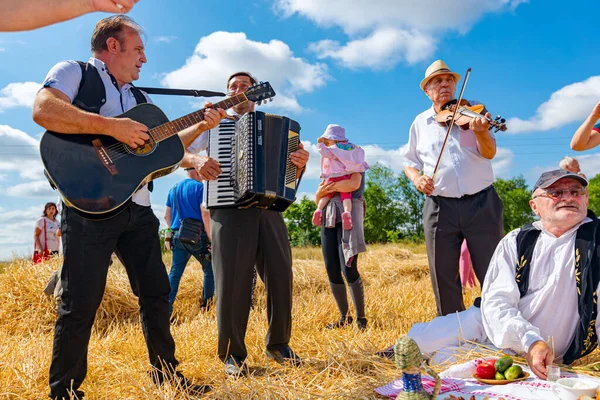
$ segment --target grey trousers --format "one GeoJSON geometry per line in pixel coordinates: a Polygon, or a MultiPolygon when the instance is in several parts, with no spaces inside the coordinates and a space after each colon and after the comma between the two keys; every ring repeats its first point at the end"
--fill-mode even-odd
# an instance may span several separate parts
{"type": "Polygon", "coordinates": [[[258,209],[227,209],[211,209],[212,258],[216,289],[216,307],[218,330],[218,355],[224,362],[230,354],[240,361],[246,358],[247,352],[244,341],[252,299],[254,267],[265,284],[267,300],[268,331],[266,337],[266,348],[275,350],[288,344],[291,336],[292,286],[292,256],[286,226],[281,213],[258,209]]]}
{"type": "Polygon", "coordinates": [[[460,251],[463,239],[467,240],[468,247],[472,260],[474,271],[482,286],[489,263],[498,243],[503,236],[503,205],[494,188],[491,186],[477,193],[459,198],[450,198],[438,196],[427,197],[424,206],[423,217],[428,259],[431,279],[436,301],[438,316],[465,310],[462,297],[462,288],[459,273],[459,265],[460,251]]]}

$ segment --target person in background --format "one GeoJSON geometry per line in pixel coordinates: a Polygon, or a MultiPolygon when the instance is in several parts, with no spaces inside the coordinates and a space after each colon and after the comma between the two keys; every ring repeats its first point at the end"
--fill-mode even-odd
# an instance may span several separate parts
{"type": "Polygon", "coordinates": [[[164,218],[172,234],[172,238],[165,237],[165,248],[172,251],[172,265],[169,275],[169,281],[171,288],[169,299],[170,312],[172,312],[181,279],[191,255],[201,263],[204,274],[201,308],[207,309],[214,295],[214,278],[209,248],[210,244],[210,217],[207,210],[202,207],[202,203],[204,186],[195,168],[185,168],[188,177],[175,185],[168,193],[164,218]],[[188,218],[203,221],[204,227],[201,237],[201,242],[197,244],[182,243],[179,238],[179,231],[182,221],[188,218]]]}
{"type": "Polygon", "coordinates": [[[0,3],[0,32],[31,30],[59,22],[66,21],[87,13],[94,12],[106,12],[115,14],[128,13],[139,0],[2,0],[0,3]]]}
{"type": "Polygon", "coordinates": [[[60,246],[60,235],[61,237],[60,222],[56,219],[57,211],[56,203],[49,202],[45,205],[42,217],[36,221],[34,232],[34,253],[40,260],[45,259],[52,255],[58,255],[60,246]]]}
{"type": "Polygon", "coordinates": [[[476,282],[474,272],[472,267],[472,263],[466,239],[464,239],[461,248],[460,258],[459,265],[459,271],[463,288],[471,288],[476,286],[476,282]]]}
{"type": "Polygon", "coordinates": [[[573,158],[574,157],[565,156],[559,163],[559,167],[570,172],[576,173],[582,175],[580,176],[587,177],[581,172],[580,165],[577,159],[573,158]]]}

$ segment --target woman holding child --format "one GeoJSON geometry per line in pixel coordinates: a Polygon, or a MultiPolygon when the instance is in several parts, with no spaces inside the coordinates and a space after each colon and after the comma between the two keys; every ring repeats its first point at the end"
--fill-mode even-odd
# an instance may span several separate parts
{"type": "Polygon", "coordinates": [[[338,125],[329,125],[319,140],[319,151],[322,157],[321,163],[322,181],[316,193],[316,202],[318,207],[313,216],[313,223],[321,228],[322,252],[331,289],[340,313],[340,320],[326,325],[328,329],[340,328],[351,324],[354,320],[348,313],[348,303],[343,274],[346,280],[356,312],[356,323],[360,330],[366,329],[367,321],[365,314],[364,288],[357,266],[358,253],[366,251],[363,228],[364,214],[364,201],[362,197],[364,190],[364,173],[368,167],[364,160],[364,150],[348,141],[345,136],[345,129],[338,125]]]}

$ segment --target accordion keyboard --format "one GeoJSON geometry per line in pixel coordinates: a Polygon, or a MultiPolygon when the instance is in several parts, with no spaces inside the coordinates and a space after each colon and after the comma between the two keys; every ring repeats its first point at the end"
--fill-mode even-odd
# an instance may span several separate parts
{"type": "Polygon", "coordinates": [[[206,182],[207,198],[207,205],[231,206],[235,205],[234,189],[231,180],[231,172],[232,164],[231,160],[232,150],[232,142],[235,137],[235,121],[227,121],[221,123],[214,131],[209,133],[208,155],[218,161],[221,165],[222,172],[216,180],[206,182]]]}

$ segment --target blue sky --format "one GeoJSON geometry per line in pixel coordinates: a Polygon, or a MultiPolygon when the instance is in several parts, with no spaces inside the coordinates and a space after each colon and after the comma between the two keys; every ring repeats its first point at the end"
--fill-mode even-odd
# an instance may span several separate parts
{"type": "MultiPolygon", "coordinates": [[[[407,142],[409,126],[416,115],[432,104],[418,86],[428,65],[439,57],[461,75],[470,66],[473,70],[464,97],[483,101],[493,114],[500,114],[508,120],[508,132],[497,134],[498,154],[494,162],[496,177],[508,178],[522,173],[531,184],[541,171],[555,166],[564,155],[576,155],[589,178],[600,171],[600,149],[576,154],[568,148],[571,135],[600,99],[600,84],[597,21],[599,7],[596,1],[580,1],[570,4],[553,0],[463,0],[455,2],[400,0],[270,0],[211,2],[199,0],[141,0],[129,15],[145,28],[148,63],[143,67],[138,85],[224,90],[226,76],[235,70],[250,70],[261,80],[270,81],[279,95],[263,110],[292,117],[302,125],[301,137],[313,155],[300,192],[313,193],[318,183],[319,161],[313,145],[328,123],[345,125],[349,139],[365,148],[368,163],[382,162],[400,173],[402,166],[401,147],[407,142]]],[[[42,129],[31,120],[31,105],[39,84],[53,64],[64,59],[88,60],[89,39],[96,21],[107,15],[98,13],[30,32],[0,34],[0,240],[0,259],[31,252],[34,220],[40,215],[44,203],[58,198],[43,179],[37,147],[42,129]]],[[[188,113],[200,106],[203,100],[154,96],[154,101],[172,119],[188,113]]],[[[167,190],[184,175],[180,171],[157,181],[151,200],[156,213],[162,217],[167,190]]]]}

